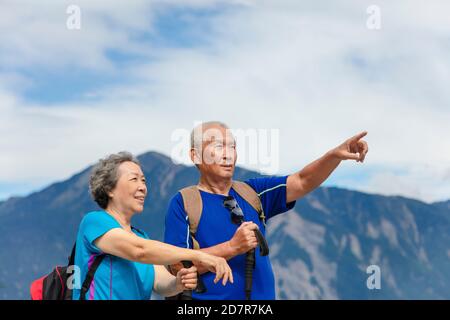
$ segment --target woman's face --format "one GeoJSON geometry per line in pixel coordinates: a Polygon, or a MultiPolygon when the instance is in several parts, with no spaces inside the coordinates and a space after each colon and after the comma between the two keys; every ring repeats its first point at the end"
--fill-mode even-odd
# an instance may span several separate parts
{"type": "Polygon", "coordinates": [[[111,191],[112,200],[115,206],[120,208],[122,211],[132,213],[139,213],[143,211],[145,198],[147,194],[146,180],[140,166],[133,162],[127,161],[119,165],[118,172],[119,178],[115,188],[111,191]]]}

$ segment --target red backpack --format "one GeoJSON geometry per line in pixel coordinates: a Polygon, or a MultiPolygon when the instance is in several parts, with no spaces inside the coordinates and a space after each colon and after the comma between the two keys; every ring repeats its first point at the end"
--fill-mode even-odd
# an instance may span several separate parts
{"type": "MultiPolygon", "coordinates": [[[[72,289],[67,286],[69,279],[72,274],[69,270],[69,266],[74,266],[75,253],[76,245],[74,245],[69,260],[69,264],[66,266],[57,266],[48,274],[32,282],[30,288],[31,300],[72,300],[72,289]]],[[[94,277],[95,272],[105,256],[104,254],[97,256],[89,269],[81,289],[80,296],[80,300],[85,300],[85,296],[89,288],[94,277]]]]}

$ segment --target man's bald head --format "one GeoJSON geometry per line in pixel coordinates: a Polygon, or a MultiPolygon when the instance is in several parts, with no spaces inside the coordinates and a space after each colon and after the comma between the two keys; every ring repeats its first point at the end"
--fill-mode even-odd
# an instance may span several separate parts
{"type": "Polygon", "coordinates": [[[200,150],[202,147],[203,142],[205,138],[204,135],[205,132],[215,128],[222,128],[228,130],[229,130],[229,128],[225,123],[218,121],[208,121],[210,122],[205,122],[198,125],[193,129],[191,133],[190,140],[191,149],[195,149],[200,150]]]}

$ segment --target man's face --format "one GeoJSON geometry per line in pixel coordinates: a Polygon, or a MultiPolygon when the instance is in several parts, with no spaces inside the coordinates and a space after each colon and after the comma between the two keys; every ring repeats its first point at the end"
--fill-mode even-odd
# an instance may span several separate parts
{"type": "Polygon", "coordinates": [[[231,179],[234,173],[235,165],[237,158],[235,140],[229,129],[224,128],[220,126],[211,126],[203,129],[203,133],[202,154],[201,161],[198,165],[201,173],[204,175],[216,178],[231,179]]]}

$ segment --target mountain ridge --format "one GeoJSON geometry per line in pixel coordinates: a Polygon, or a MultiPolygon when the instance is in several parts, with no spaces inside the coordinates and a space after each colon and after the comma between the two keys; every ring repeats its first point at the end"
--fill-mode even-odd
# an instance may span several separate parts
{"type": "MultiPolygon", "coordinates": [[[[299,200],[292,211],[269,219],[267,233],[276,281],[277,297],[281,299],[450,299],[450,289],[446,286],[450,279],[444,270],[450,270],[450,209],[446,202],[431,204],[403,197],[371,194],[334,187],[321,187],[299,200]],[[382,289],[378,291],[369,290],[366,286],[367,277],[366,268],[373,263],[379,265],[382,271],[382,289]]],[[[3,268],[0,272],[0,299],[28,299],[28,287],[31,281],[50,271],[55,264],[65,264],[83,214],[98,208],[89,196],[88,181],[91,166],[65,179],[24,197],[12,198],[0,204],[0,225],[4,228],[0,235],[0,260],[3,268]]],[[[135,226],[146,231],[154,239],[163,239],[164,217],[168,202],[182,187],[197,183],[198,173],[195,167],[176,164],[166,155],[151,151],[138,156],[150,186],[145,211],[134,219],[135,226]]],[[[242,168],[236,168],[235,180],[244,180],[262,175],[242,168]]]]}

